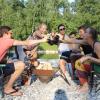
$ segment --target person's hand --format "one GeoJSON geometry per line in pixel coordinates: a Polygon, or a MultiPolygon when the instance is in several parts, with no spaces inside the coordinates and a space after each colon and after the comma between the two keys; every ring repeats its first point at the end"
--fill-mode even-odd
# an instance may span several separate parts
{"type": "Polygon", "coordinates": [[[91,59],[91,57],[89,56],[85,56],[81,58],[80,57],[80,62],[83,63],[86,61],[91,59]]]}
{"type": "Polygon", "coordinates": [[[55,32],[51,32],[50,35],[53,37],[55,37],[56,33],[55,32]]]}
{"type": "Polygon", "coordinates": [[[7,63],[13,63],[13,60],[9,58],[7,61],[7,63]]]}
{"type": "Polygon", "coordinates": [[[48,36],[46,34],[42,40],[43,42],[47,42],[48,38],[48,36]]]}

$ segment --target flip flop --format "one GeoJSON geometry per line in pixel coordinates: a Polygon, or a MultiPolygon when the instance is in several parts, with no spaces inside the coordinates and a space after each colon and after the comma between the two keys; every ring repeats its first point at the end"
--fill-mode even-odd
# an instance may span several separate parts
{"type": "Polygon", "coordinates": [[[14,94],[16,95],[13,94],[18,92],[18,90],[14,90],[14,91],[7,93],[4,92],[4,94],[14,96],[20,96],[24,94],[18,94],[20,95],[16,94],[18,95],[14,94]]]}
{"type": "Polygon", "coordinates": [[[13,86],[13,89],[17,91],[21,89],[21,88],[18,84],[17,86],[13,86]]]}

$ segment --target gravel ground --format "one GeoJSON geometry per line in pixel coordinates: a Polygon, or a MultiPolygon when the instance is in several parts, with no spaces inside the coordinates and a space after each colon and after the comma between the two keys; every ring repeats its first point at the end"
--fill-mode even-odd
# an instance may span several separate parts
{"type": "Polygon", "coordinates": [[[87,94],[88,93],[82,94],[81,92],[81,94],[74,90],[73,92],[72,89],[69,89],[68,86],[64,80],[59,76],[59,77],[54,78],[53,80],[46,84],[47,83],[43,83],[38,80],[38,79],[29,86],[23,86],[21,90],[22,92],[23,90],[24,94],[23,96],[15,97],[10,96],[6,95],[4,99],[0,99],[1,100],[100,100],[99,96],[100,97],[99,95],[98,98],[96,96],[98,95],[92,94],[92,96],[87,94]]]}
{"type": "MultiPolygon", "coordinates": [[[[2,99],[0,97],[0,100],[96,100],[100,100],[100,90],[96,93],[95,92],[95,87],[93,90],[91,93],[92,94],[84,93],[85,94],[80,93],[75,90],[71,90],[74,88],[72,86],[72,89],[69,89],[67,83],[59,76],[55,78],[53,78],[53,80],[48,83],[42,83],[38,78],[35,82],[34,80],[33,83],[29,86],[23,86],[21,87],[21,91],[25,93],[24,94],[23,96],[17,96],[17,97],[5,95],[6,96],[2,99]]],[[[53,66],[57,66],[55,62],[53,59],[50,63],[52,63],[56,65],[53,66]]],[[[100,85],[96,88],[99,88],[100,89],[100,85]]]]}
{"type": "MultiPolygon", "coordinates": [[[[22,86],[20,91],[24,92],[24,95],[23,96],[19,96],[15,97],[16,96],[12,96],[4,95],[6,96],[2,99],[0,97],[0,100],[96,100],[100,100],[100,90],[96,93],[95,92],[95,87],[93,90],[91,94],[87,93],[85,93],[83,94],[78,92],[74,90],[70,90],[68,87],[67,83],[59,76],[55,78],[53,78],[53,80],[48,83],[43,83],[38,79],[35,81],[29,86],[22,86]]],[[[57,63],[58,59],[55,64],[55,60],[50,60],[50,63],[54,64],[54,66],[57,66],[57,63]]],[[[96,88],[99,88],[100,89],[100,85],[96,88]]],[[[100,81],[98,82],[99,84],[100,82],[100,81]]]]}

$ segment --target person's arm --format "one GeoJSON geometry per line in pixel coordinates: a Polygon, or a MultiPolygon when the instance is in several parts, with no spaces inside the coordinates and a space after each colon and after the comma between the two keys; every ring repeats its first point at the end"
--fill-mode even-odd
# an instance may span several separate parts
{"type": "Polygon", "coordinates": [[[100,43],[96,43],[95,46],[95,51],[98,57],[99,58],[95,58],[91,56],[87,55],[83,57],[80,59],[81,63],[82,63],[88,60],[91,62],[93,62],[99,64],[100,64],[100,43]]]}
{"type": "Polygon", "coordinates": [[[70,37],[66,35],[66,38],[65,39],[61,39],[60,37],[60,41],[64,43],[75,44],[86,44],[85,40],[81,39],[83,40],[81,40],[74,38],[70,38],[70,37]]]}
{"type": "Polygon", "coordinates": [[[75,44],[86,44],[85,40],[80,40],[73,38],[66,38],[68,39],[60,40],[60,41],[64,43],[75,44]]]}
{"type": "Polygon", "coordinates": [[[92,62],[99,64],[100,64],[100,59],[99,59],[92,57],[87,58],[92,62]]]}
{"type": "Polygon", "coordinates": [[[38,40],[28,40],[22,41],[16,40],[15,39],[13,44],[14,46],[17,45],[32,45],[36,43],[40,43],[45,42],[48,40],[45,38],[38,40]]]}
{"type": "Polygon", "coordinates": [[[85,56],[81,58],[80,57],[80,62],[83,63],[86,61],[88,61],[94,63],[100,64],[100,57],[99,59],[97,58],[91,57],[93,56],[86,56],[88,55],[85,56]]]}
{"type": "Polygon", "coordinates": [[[100,64],[100,43],[96,43],[94,47],[95,53],[97,54],[98,58],[91,57],[90,59],[92,62],[100,64]]]}

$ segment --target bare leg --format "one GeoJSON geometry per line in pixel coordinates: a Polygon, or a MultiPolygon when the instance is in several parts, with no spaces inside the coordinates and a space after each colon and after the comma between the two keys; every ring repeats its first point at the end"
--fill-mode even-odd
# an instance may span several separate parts
{"type": "Polygon", "coordinates": [[[66,63],[68,62],[64,61],[66,60],[60,59],[59,64],[61,70],[64,75],[66,74],[66,63]]]}
{"type": "MultiPolygon", "coordinates": [[[[20,76],[23,71],[25,66],[23,62],[19,61],[14,63],[15,68],[15,72],[11,75],[10,79],[6,85],[5,86],[4,91],[5,93],[9,93],[15,90],[12,88],[14,83],[19,76],[20,76]]],[[[22,95],[22,93],[18,92],[14,93],[12,94],[14,95],[22,95]]]]}
{"type": "Polygon", "coordinates": [[[89,88],[87,81],[86,83],[82,84],[84,85],[79,89],[79,92],[83,92],[84,93],[88,92],[89,88]]]}
{"type": "Polygon", "coordinates": [[[66,69],[66,64],[67,62],[65,60],[61,59],[59,63],[61,71],[63,72],[64,76],[68,81],[71,87],[75,87],[76,90],[76,85],[73,81],[71,77],[66,69]]]}

